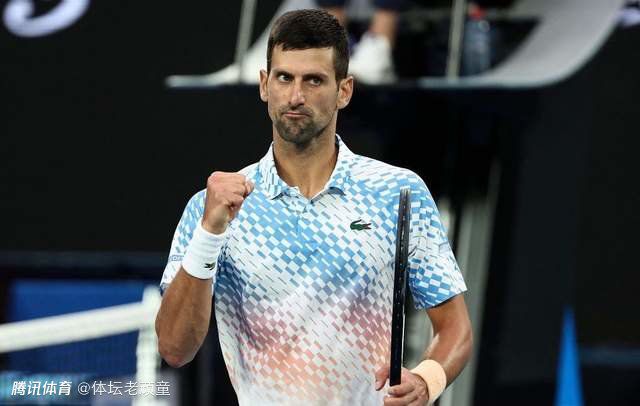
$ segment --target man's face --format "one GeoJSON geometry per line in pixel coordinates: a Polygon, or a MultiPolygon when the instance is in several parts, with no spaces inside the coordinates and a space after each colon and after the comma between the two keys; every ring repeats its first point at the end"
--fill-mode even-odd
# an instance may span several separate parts
{"type": "Polygon", "coordinates": [[[268,102],[268,112],[278,135],[286,141],[301,146],[307,145],[316,137],[320,135],[328,128],[335,130],[336,111],[346,106],[350,99],[353,87],[352,77],[342,80],[340,84],[336,83],[333,62],[333,48],[317,48],[283,51],[280,45],[273,48],[271,67],[269,74],[265,71],[260,71],[260,93],[262,100],[268,102]]]}

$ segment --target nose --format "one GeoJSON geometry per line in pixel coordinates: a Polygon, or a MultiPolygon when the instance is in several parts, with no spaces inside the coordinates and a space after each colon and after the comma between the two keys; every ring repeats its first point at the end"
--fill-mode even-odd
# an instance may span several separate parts
{"type": "Polygon", "coordinates": [[[302,80],[295,80],[291,88],[290,101],[289,100],[290,105],[294,107],[304,105],[306,101],[304,93],[302,86],[302,80]]]}

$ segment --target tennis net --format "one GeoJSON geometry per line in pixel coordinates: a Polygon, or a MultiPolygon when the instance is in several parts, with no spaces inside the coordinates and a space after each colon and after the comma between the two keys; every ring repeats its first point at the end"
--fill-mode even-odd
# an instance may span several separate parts
{"type": "Polygon", "coordinates": [[[16,322],[0,325],[0,404],[101,404],[110,403],[143,405],[164,403],[161,398],[170,396],[170,382],[164,382],[158,374],[160,365],[154,323],[161,299],[157,286],[149,286],[144,290],[143,299],[139,302],[37,319],[16,322]]]}

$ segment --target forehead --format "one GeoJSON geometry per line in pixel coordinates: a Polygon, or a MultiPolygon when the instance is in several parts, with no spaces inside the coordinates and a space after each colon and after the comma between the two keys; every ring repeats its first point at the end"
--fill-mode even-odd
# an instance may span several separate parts
{"type": "Polygon", "coordinates": [[[314,72],[319,73],[323,73],[329,76],[334,75],[333,55],[334,51],[333,48],[312,48],[300,50],[283,50],[281,44],[273,48],[271,64],[271,69],[285,70],[290,73],[298,73],[302,74],[314,72]]]}

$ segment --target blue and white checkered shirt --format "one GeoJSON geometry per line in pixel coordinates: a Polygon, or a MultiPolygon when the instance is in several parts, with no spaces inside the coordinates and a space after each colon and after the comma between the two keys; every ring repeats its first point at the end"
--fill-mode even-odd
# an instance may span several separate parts
{"type": "MultiPolygon", "coordinates": [[[[432,307],[467,289],[449,244],[433,198],[421,178],[411,171],[352,153],[337,135],[338,157],[335,169],[324,189],[310,200],[301,195],[297,187],[290,187],[278,176],[271,147],[263,159],[241,171],[257,186],[244,202],[238,216],[229,224],[226,241],[219,256],[213,288],[220,343],[231,380],[241,405],[329,404],[334,405],[382,405],[384,393],[374,391],[374,372],[389,361],[397,212],[400,187],[411,187],[411,228],[408,282],[414,300],[419,309],[432,307]]],[[[165,288],[175,277],[196,225],[203,215],[205,190],[191,197],[176,230],[161,284],[165,288]]]]}

